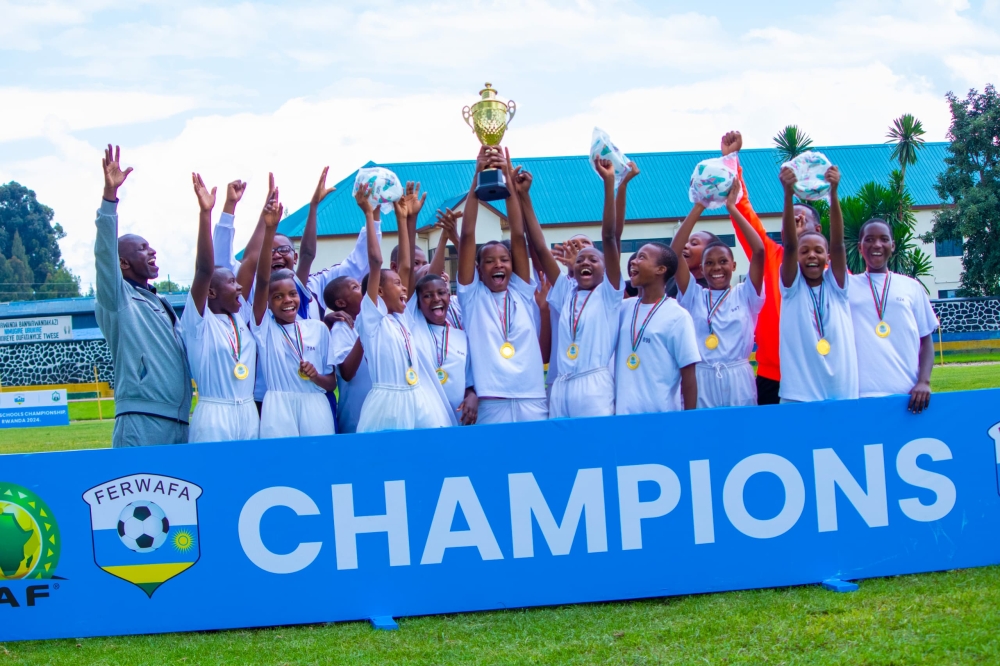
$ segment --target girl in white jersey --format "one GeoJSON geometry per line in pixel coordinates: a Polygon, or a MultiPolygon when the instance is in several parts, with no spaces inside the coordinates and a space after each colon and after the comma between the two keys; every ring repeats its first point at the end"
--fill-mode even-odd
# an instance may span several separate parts
{"type": "MultiPolygon", "coordinates": [[[[263,251],[258,258],[253,304],[252,324],[267,385],[261,412],[260,438],[290,437],[334,434],[333,414],[324,392],[336,389],[336,378],[329,360],[329,334],[324,322],[313,319],[296,319],[300,303],[293,272],[286,269],[272,271],[271,257],[263,251]]],[[[263,247],[270,247],[281,216],[282,209],[276,188],[262,215],[264,226],[263,247]]]]}
{"type": "Polygon", "coordinates": [[[909,393],[908,409],[918,414],[930,404],[930,379],[934,361],[932,334],[939,324],[926,292],[919,282],[911,278],[888,270],[888,264],[895,250],[892,231],[885,220],[875,218],[863,223],[859,235],[859,250],[867,268],[863,274],[848,276],[851,285],[849,295],[857,353],[860,398],[909,393]]]}
{"type": "Polygon", "coordinates": [[[838,196],[840,173],[836,166],[831,166],[825,176],[830,185],[830,242],[819,232],[806,232],[797,236],[793,196],[796,177],[790,168],[782,168],[779,176],[784,189],[783,235],[784,253],[780,270],[782,301],[780,326],[781,402],[804,402],[858,398],[858,367],[853,325],[848,297],[849,287],[843,219],[838,196]]]}
{"type": "Polygon", "coordinates": [[[180,323],[180,333],[184,341],[192,374],[198,388],[198,403],[191,421],[189,441],[194,442],[258,439],[259,419],[253,399],[257,346],[247,327],[249,309],[235,276],[229,268],[215,267],[211,228],[211,214],[216,202],[216,187],[208,192],[200,175],[192,174],[194,190],[199,202],[200,212],[195,274],[180,323]]]}
{"type": "Polygon", "coordinates": [[[701,359],[691,315],[666,294],[667,283],[677,270],[678,258],[670,247],[654,241],[641,247],[629,264],[630,281],[639,291],[639,296],[625,300],[620,311],[618,342],[616,353],[616,387],[615,406],[616,414],[630,414],[673,411],[697,408],[698,390],[695,366],[701,359]]]}
{"type": "Polygon", "coordinates": [[[615,200],[613,167],[608,160],[596,160],[595,165],[603,180],[604,200],[602,227],[603,254],[592,246],[579,248],[574,259],[573,278],[562,274],[558,263],[549,249],[533,209],[529,192],[532,181],[530,173],[518,170],[515,176],[515,182],[524,212],[528,235],[538,254],[545,276],[552,285],[547,297],[550,306],[558,313],[557,326],[553,332],[552,358],[558,358],[558,374],[552,383],[549,405],[549,418],[614,415],[614,381],[609,365],[613,355],[618,334],[618,316],[624,292],[621,279],[619,254],[615,240],[615,200]]]}
{"type": "MultiPolygon", "coordinates": [[[[763,276],[765,254],[763,240],[736,208],[739,187],[733,187],[727,200],[727,207],[732,218],[739,226],[751,249],[750,264],[746,280],[733,287],[732,278],[736,263],[731,249],[720,241],[709,242],[700,252],[702,275],[707,282],[707,288],[697,283],[686,261],[680,261],[675,279],[679,294],[678,301],[692,316],[703,359],[696,367],[698,386],[698,408],[757,405],[756,378],[748,359],[753,347],[756,322],[764,303],[763,276]]],[[[705,207],[696,203],[671,242],[675,252],[684,248],[699,217],[705,207]]]]}
{"type": "MultiPolygon", "coordinates": [[[[367,283],[367,291],[362,301],[360,315],[356,325],[364,349],[373,386],[364,401],[357,428],[358,433],[379,431],[445,427],[457,424],[456,420],[435,393],[442,390],[429,363],[421,361],[413,336],[414,320],[406,311],[406,283],[409,279],[411,263],[405,199],[395,204],[400,244],[399,273],[382,267],[382,257],[380,245],[373,232],[368,235],[368,257],[371,270],[367,283]]],[[[374,219],[367,186],[362,186],[356,194],[356,201],[364,214],[369,231],[374,231],[374,219]]]]}
{"type": "Polygon", "coordinates": [[[479,400],[478,424],[544,420],[548,414],[544,384],[543,366],[536,322],[539,316],[531,280],[531,270],[518,197],[513,195],[507,200],[511,239],[511,251],[498,241],[490,241],[476,252],[476,226],[479,204],[475,189],[478,174],[486,168],[501,168],[506,172],[508,184],[513,187],[509,157],[506,161],[496,149],[483,147],[478,156],[471,188],[466,201],[460,236],[458,284],[458,296],[467,333],[479,400]]]}

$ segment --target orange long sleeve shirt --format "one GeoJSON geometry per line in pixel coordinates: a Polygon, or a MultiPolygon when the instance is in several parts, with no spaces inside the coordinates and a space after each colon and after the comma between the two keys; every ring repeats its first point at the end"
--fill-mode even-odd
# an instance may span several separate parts
{"type": "MultiPolygon", "coordinates": [[[[757,375],[780,382],[779,336],[781,297],[779,282],[780,278],[780,269],[783,257],[783,246],[775,242],[767,236],[766,231],[751,204],[741,165],[738,174],[743,191],[743,195],[737,204],[737,208],[755,230],[759,232],[764,241],[765,253],[764,272],[765,302],[759,315],[755,331],[757,375]]],[[[751,251],[748,242],[734,221],[733,225],[738,239],[746,255],[750,257],[751,251]]]]}

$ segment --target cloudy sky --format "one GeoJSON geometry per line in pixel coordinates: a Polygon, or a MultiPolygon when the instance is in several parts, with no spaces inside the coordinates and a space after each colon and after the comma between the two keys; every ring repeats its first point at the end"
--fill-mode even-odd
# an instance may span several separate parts
{"type": "Polygon", "coordinates": [[[267,172],[274,171],[286,205],[294,209],[307,202],[321,168],[329,164],[334,183],[370,159],[381,162],[472,158],[479,146],[459,115],[487,80],[519,105],[506,142],[516,156],[584,154],[594,125],[604,128],[626,152],[714,148],[724,130],[741,129],[748,147],[764,147],[783,125],[797,122],[820,144],[882,143],[890,119],[909,111],[923,120],[930,140],[944,140],[950,118],[943,94],[1000,83],[1000,0],[909,0],[905,2],[677,2],[536,0],[400,2],[162,2],[107,0],[0,1],[0,182],[15,180],[35,190],[69,234],[61,243],[68,263],[87,286],[93,279],[93,221],[102,188],[101,145],[121,143],[124,163],[136,167],[121,195],[121,228],[145,235],[159,252],[162,272],[184,283],[191,277],[197,206],[189,184],[192,169],[220,188],[235,177],[249,181],[250,188],[237,213],[238,243],[248,237],[265,193],[267,172]]]}

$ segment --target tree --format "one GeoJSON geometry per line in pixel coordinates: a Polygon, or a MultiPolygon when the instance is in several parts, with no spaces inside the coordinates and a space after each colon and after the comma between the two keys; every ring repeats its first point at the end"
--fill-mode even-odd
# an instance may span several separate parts
{"type": "Polygon", "coordinates": [[[36,289],[35,296],[38,299],[61,298],[77,297],[81,295],[80,288],[80,278],[63,266],[61,266],[48,274],[45,282],[36,289]]]}
{"type": "Polygon", "coordinates": [[[812,146],[812,139],[796,125],[788,125],[772,139],[778,152],[779,159],[779,163],[784,163],[809,150],[812,146]]]}
{"type": "Polygon", "coordinates": [[[945,171],[939,175],[936,190],[946,206],[935,215],[933,231],[924,237],[925,242],[963,238],[963,269],[961,280],[963,295],[1000,295],[1000,174],[997,169],[1000,164],[1000,96],[992,84],[988,84],[981,94],[973,88],[963,101],[950,92],[946,96],[950,104],[952,119],[948,135],[950,142],[945,171]]]}
{"type": "Polygon", "coordinates": [[[58,243],[66,234],[58,223],[53,224],[54,213],[52,209],[38,202],[34,192],[13,181],[0,186],[0,253],[4,258],[5,269],[0,271],[0,300],[25,299],[36,297],[50,298],[55,292],[62,296],[78,296],[80,291],[70,288],[76,282],[63,261],[58,243]],[[56,289],[34,289],[43,286],[49,279],[50,274],[54,274],[50,285],[59,284],[64,285],[56,289]]]}
{"type": "Polygon", "coordinates": [[[920,120],[907,113],[894,120],[887,133],[888,143],[895,144],[889,159],[898,161],[901,173],[900,186],[905,188],[905,177],[907,166],[916,164],[918,158],[917,153],[924,148],[925,141],[922,137],[925,133],[920,120]]]}
{"type": "Polygon", "coordinates": [[[166,280],[161,280],[152,284],[159,294],[177,293],[186,293],[190,290],[190,286],[183,286],[171,280],[170,276],[168,275],[166,280]]]}

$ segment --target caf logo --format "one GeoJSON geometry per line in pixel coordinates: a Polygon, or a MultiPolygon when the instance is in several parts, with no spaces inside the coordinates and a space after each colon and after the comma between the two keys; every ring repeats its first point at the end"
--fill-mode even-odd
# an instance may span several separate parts
{"type": "Polygon", "coordinates": [[[47,579],[53,577],[60,556],[61,542],[59,527],[49,506],[37,495],[28,489],[21,486],[0,481],[0,581],[19,579],[47,579]]]}
{"type": "Polygon", "coordinates": [[[193,566],[200,557],[197,505],[202,489],[191,482],[171,477],[149,474],[136,474],[105,482],[85,492],[82,499],[90,506],[95,563],[108,573],[136,585],[150,597],[159,586],[193,566]]]}

